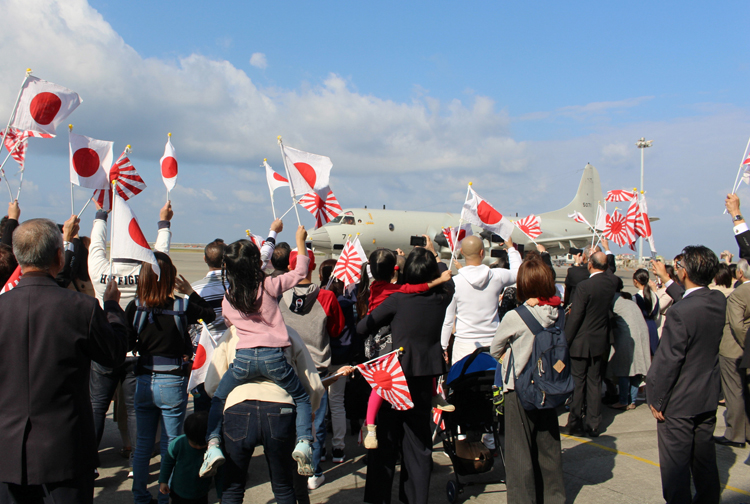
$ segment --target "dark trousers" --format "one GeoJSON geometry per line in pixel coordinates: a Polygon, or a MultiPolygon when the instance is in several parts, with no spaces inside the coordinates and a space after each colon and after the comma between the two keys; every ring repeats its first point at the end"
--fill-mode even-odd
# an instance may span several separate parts
{"type": "Polygon", "coordinates": [[[208,496],[206,495],[198,498],[192,499],[187,499],[180,496],[171,490],[170,495],[171,504],[208,504],[208,496]]]}
{"type": "Polygon", "coordinates": [[[601,371],[602,357],[581,358],[571,357],[571,373],[574,380],[575,386],[568,419],[568,428],[583,429],[582,421],[584,402],[586,406],[585,417],[585,430],[598,430],[601,420],[601,384],[602,378],[601,371]]]}
{"type": "Polygon", "coordinates": [[[560,435],[557,415],[554,409],[526,411],[522,406],[515,392],[510,390],[505,396],[506,457],[509,462],[506,466],[507,486],[507,503],[512,504],[544,504],[565,503],[566,497],[563,476],[560,435]]]}
{"type": "Polygon", "coordinates": [[[122,384],[125,400],[125,404],[128,420],[128,434],[134,452],[137,435],[134,401],[136,382],[134,370],[137,357],[126,357],[125,363],[117,368],[107,368],[95,362],[91,362],[90,385],[90,396],[94,419],[94,426],[98,447],[103,434],[106,415],[118,384],[122,384]]]}
{"type": "Polygon", "coordinates": [[[296,414],[294,405],[288,404],[257,401],[245,401],[224,411],[224,452],[226,459],[222,500],[223,504],[241,504],[243,501],[249,464],[256,446],[262,445],[269,470],[272,488],[276,501],[280,504],[295,504],[296,500],[293,481],[297,466],[292,456],[296,441],[296,414]]]}
{"type": "Polygon", "coordinates": [[[688,503],[701,504],[718,504],[720,500],[720,482],[716,459],[715,443],[712,438],[716,423],[716,409],[693,417],[677,418],[665,415],[665,422],[657,422],[658,444],[663,496],[668,504],[688,503]],[[691,497],[691,473],[696,491],[695,497],[691,497]]]}
{"type": "Polygon", "coordinates": [[[388,402],[384,402],[378,416],[378,448],[368,452],[368,465],[364,501],[376,504],[387,504],[391,502],[391,494],[397,456],[401,452],[400,486],[399,497],[402,502],[410,504],[426,504],[428,500],[431,471],[432,445],[430,420],[431,416],[432,377],[415,377],[406,379],[415,407],[406,411],[395,411],[388,402]]]}
{"type": "Polygon", "coordinates": [[[41,485],[20,485],[5,483],[0,484],[5,489],[0,489],[0,492],[7,492],[12,497],[16,504],[93,504],[94,478],[92,473],[81,477],[60,482],[41,485]]]}

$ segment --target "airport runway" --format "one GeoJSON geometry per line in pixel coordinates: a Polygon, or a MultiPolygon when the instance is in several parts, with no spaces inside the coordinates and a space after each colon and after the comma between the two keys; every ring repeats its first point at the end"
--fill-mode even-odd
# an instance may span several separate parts
{"type": "MultiPolygon", "coordinates": [[[[603,407],[603,434],[597,439],[564,437],[562,442],[565,479],[568,502],[602,504],[662,503],[657,445],[656,422],[645,404],[639,403],[637,410],[622,412],[603,407]]],[[[343,503],[362,502],[367,468],[362,462],[366,449],[357,445],[356,436],[346,435],[346,460],[343,464],[322,463],[327,482],[309,495],[312,503],[343,503]]],[[[117,504],[132,502],[131,481],[127,479],[127,462],[119,454],[121,443],[115,422],[107,421],[100,453],[103,466],[95,488],[96,502],[117,504]]],[[[740,449],[717,446],[718,465],[723,486],[722,503],[737,504],[750,501],[750,448],[740,449]]],[[[474,482],[458,497],[458,501],[499,504],[506,503],[505,485],[497,482],[504,476],[499,458],[493,470],[482,475],[462,477],[461,482],[474,482]]],[[[256,452],[250,467],[245,503],[273,502],[268,472],[261,448],[256,452]]],[[[447,503],[446,485],[453,477],[452,468],[438,441],[433,454],[434,467],[429,498],[429,503],[447,503]]],[[[201,278],[205,271],[201,253],[172,251],[179,272],[191,281],[201,278]]],[[[151,460],[151,491],[156,496],[159,456],[151,460]]],[[[632,291],[632,271],[618,270],[625,283],[626,289],[632,291]]],[[[719,408],[716,434],[721,435],[724,429],[724,408],[719,408]]],[[[398,502],[398,481],[393,484],[393,503],[398,502]]],[[[557,268],[558,282],[564,279],[566,268],[557,268]]],[[[559,416],[561,426],[567,422],[567,412],[559,416]]],[[[209,502],[218,502],[212,491],[209,502]]]]}

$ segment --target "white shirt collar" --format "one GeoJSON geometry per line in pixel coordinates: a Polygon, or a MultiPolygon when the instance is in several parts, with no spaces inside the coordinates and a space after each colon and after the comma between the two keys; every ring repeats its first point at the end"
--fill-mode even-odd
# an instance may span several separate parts
{"type": "Polygon", "coordinates": [[[595,271],[591,273],[589,278],[593,277],[593,276],[604,273],[604,271],[598,270],[593,270],[595,271]]]}
{"type": "Polygon", "coordinates": [[[686,290],[683,295],[683,299],[693,292],[703,288],[705,287],[695,287],[686,290]]]}

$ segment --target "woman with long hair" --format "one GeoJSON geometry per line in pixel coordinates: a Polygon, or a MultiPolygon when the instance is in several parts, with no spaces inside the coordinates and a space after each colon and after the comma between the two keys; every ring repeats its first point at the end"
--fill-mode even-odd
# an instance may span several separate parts
{"type": "MultiPolygon", "coordinates": [[[[201,319],[208,323],[215,320],[216,315],[212,307],[194,292],[189,282],[182,275],[178,276],[169,255],[155,251],[160,273],[156,273],[150,263],[144,263],[139,275],[135,301],[130,302],[126,309],[126,317],[132,327],[131,346],[137,356],[135,406],[137,429],[137,440],[133,463],[133,491],[135,504],[148,504],[154,499],[147,489],[150,457],[159,424],[163,426],[161,437],[161,454],[165,456],[170,442],[181,434],[187,406],[187,383],[192,366],[193,346],[187,330],[189,324],[195,324],[201,319]],[[174,290],[188,296],[187,303],[175,299],[174,290]]],[[[159,493],[157,501],[161,504],[167,504],[170,496],[159,493]]]]}
{"type": "Polygon", "coordinates": [[[650,282],[651,282],[648,270],[642,268],[635,271],[633,277],[633,284],[639,291],[635,294],[634,299],[638,306],[641,310],[646,321],[649,331],[650,351],[652,356],[656,352],[659,342],[658,326],[657,321],[660,315],[659,304],[659,300],[652,288],[650,282]]]}

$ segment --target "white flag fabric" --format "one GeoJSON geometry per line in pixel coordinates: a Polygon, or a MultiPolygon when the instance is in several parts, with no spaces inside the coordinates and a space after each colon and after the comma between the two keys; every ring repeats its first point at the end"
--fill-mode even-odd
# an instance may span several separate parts
{"type": "Polygon", "coordinates": [[[266,160],[264,160],[264,164],[266,172],[267,181],[271,195],[277,189],[281,187],[285,187],[289,186],[289,180],[275,172],[268,164],[266,160]]]}
{"type": "Polygon", "coordinates": [[[117,192],[113,193],[113,236],[111,246],[111,257],[119,259],[131,259],[150,263],[155,273],[160,276],[160,269],[154,254],[149,245],[134,214],[126,201],[117,192]]]}
{"type": "Polygon", "coordinates": [[[470,193],[463,206],[461,218],[464,222],[468,222],[500,236],[505,240],[509,238],[514,228],[514,224],[483,199],[472,188],[468,188],[470,193]]]}
{"type": "Polygon", "coordinates": [[[70,132],[69,137],[70,163],[70,180],[73,184],[92,189],[105,189],[109,187],[108,168],[112,165],[113,151],[113,142],[94,139],[89,137],[70,132]]]}
{"type": "Polygon", "coordinates": [[[205,382],[206,375],[214,352],[215,343],[206,324],[202,322],[202,330],[200,335],[197,349],[194,356],[192,370],[188,384],[187,391],[192,390],[205,382]]]}
{"type": "Polygon", "coordinates": [[[169,138],[166,144],[164,154],[160,160],[161,172],[164,183],[168,191],[174,190],[176,183],[178,172],[178,163],[177,163],[175,150],[171,142],[171,138],[169,138]]]}
{"type": "Polygon", "coordinates": [[[11,127],[24,131],[33,131],[54,136],[56,132],[56,128],[83,102],[78,94],[68,89],[50,82],[42,80],[32,76],[28,76],[22,90],[11,127]]]}
{"type": "Polygon", "coordinates": [[[302,151],[289,147],[284,146],[284,151],[287,161],[287,166],[291,183],[295,196],[301,196],[313,192],[324,194],[323,189],[329,186],[329,178],[332,165],[330,158],[302,151]]]}
{"type": "Polygon", "coordinates": [[[606,228],[607,220],[608,215],[604,208],[598,203],[597,219],[595,223],[595,228],[600,231],[602,231],[606,228]]]}
{"type": "Polygon", "coordinates": [[[635,225],[635,230],[636,234],[648,240],[650,249],[652,253],[656,253],[656,251],[652,229],[650,223],[645,195],[641,195],[638,214],[635,225]]]}

